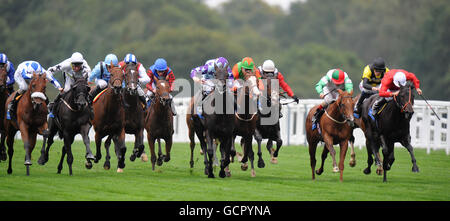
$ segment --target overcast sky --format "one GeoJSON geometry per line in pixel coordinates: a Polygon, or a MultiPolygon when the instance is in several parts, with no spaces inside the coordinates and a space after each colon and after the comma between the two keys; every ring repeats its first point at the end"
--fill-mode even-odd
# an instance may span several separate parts
{"type": "MultiPolygon", "coordinates": [[[[266,2],[271,5],[279,5],[283,10],[287,11],[291,2],[296,1],[300,1],[298,0],[263,0],[266,2]]],[[[228,0],[207,0],[205,1],[209,6],[214,7],[215,7],[228,0]]]]}

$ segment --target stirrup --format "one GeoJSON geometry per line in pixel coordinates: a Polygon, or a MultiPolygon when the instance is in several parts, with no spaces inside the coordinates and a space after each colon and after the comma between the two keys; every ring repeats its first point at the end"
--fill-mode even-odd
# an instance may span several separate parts
{"type": "Polygon", "coordinates": [[[7,120],[11,120],[11,118],[10,111],[7,111],[6,118],[7,120]]]}
{"type": "Polygon", "coordinates": [[[369,109],[368,116],[370,116],[374,122],[375,120],[376,122],[375,117],[373,114],[373,109],[371,109],[373,108],[369,109]]]}
{"type": "Polygon", "coordinates": [[[360,117],[360,115],[355,112],[353,114],[356,119],[359,119],[360,117]]]}

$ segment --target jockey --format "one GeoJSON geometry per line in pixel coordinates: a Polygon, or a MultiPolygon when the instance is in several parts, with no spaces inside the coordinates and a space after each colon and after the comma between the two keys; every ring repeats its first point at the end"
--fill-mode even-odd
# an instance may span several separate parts
{"type": "Polygon", "coordinates": [[[374,94],[378,93],[380,87],[381,81],[385,73],[390,70],[386,67],[384,59],[378,56],[373,62],[373,63],[366,66],[363,71],[362,82],[358,85],[361,91],[361,95],[354,109],[354,115],[356,118],[360,118],[361,106],[364,100],[374,94]]]}
{"type": "Polygon", "coordinates": [[[319,106],[316,110],[312,118],[313,126],[317,123],[327,106],[337,99],[339,95],[338,91],[335,89],[330,89],[327,84],[331,82],[336,85],[337,88],[350,93],[353,91],[353,84],[351,80],[348,76],[347,73],[340,69],[330,69],[321,79],[316,85],[315,88],[321,99],[325,99],[319,106]]]}
{"type": "MultiPolygon", "coordinates": [[[[267,60],[265,61],[264,61],[263,65],[258,67],[258,69],[261,74],[263,79],[271,78],[278,79],[279,85],[288,95],[290,97],[294,99],[297,103],[299,102],[299,98],[295,95],[294,94],[289,85],[285,82],[284,77],[281,72],[279,72],[274,63],[272,60],[267,60]]],[[[279,115],[280,119],[283,116],[281,112],[281,106],[280,104],[280,110],[279,115]]]]}
{"type": "MultiPolygon", "coordinates": [[[[14,74],[14,78],[18,85],[19,89],[15,95],[13,99],[8,105],[7,115],[7,119],[10,120],[11,118],[11,112],[14,113],[18,102],[18,97],[23,94],[28,90],[28,84],[31,80],[34,72],[40,75],[46,73],[46,77],[54,86],[59,92],[63,91],[63,89],[58,81],[54,78],[52,74],[47,72],[38,62],[34,61],[25,61],[18,65],[17,69],[14,74]]],[[[46,96],[45,101],[48,105],[48,99],[46,96]]]]}
{"type": "MultiPolygon", "coordinates": [[[[212,59],[208,60],[204,65],[197,67],[191,70],[190,76],[194,82],[199,84],[203,87],[199,93],[202,93],[202,97],[198,93],[195,97],[195,103],[198,104],[197,109],[197,113],[202,113],[201,106],[201,102],[198,100],[201,98],[203,99],[214,90],[214,85],[211,80],[215,78],[214,76],[215,72],[215,66],[222,68],[229,64],[228,60],[223,57],[218,57],[220,58],[212,59]]],[[[228,79],[227,84],[228,88],[232,88],[233,79],[233,75],[230,66],[228,66],[228,79]]]]}
{"type": "MultiPolygon", "coordinates": [[[[171,93],[173,90],[173,85],[175,78],[175,77],[172,70],[168,67],[166,60],[162,58],[158,58],[153,65],[148,68],[147,74],[150,78],[150,82],[146,84],[146,88],[148,89],[147,94],[147,95],[150,99],[149,100],[149,104],[150,102],[152,97],[154,97],[154,93],[156,92],[156,86],[154,81],[154,77],[158,78],[160,77],[164,77],[164,78],[168,76],[168,81],[171,93]]],[[[176,116],[176,112],[174,103],[171,95],[170,94],[171,102],[170,104],[173,115],[176,116]]]]}
{"type": "Polygon", "coordinates": [[[412,81],[417,92],[420,96],[422,94],[422,90],[420,88],[420,82],[414,74],[406,71],[402,69],[392,69],[386,73],[381,82],[381,86],[379,92],[379,96],[372,106],[368,113],[368,114],[374,121],[380,107],[381,107],[387,102],[393,99],[393,97],[399,94],[399,90],[400,86],[405,86],[407,81],[412,81]]]}
{"type": "MultiPolygon", "coordinates": [[[[60,63],[52,67],[48,68],[47,72],[53,75],[57,72],[62,72],[65,80],[64,88],[63,92],[65,93],[69,91],[75,81],[79,78],[83,78],[87,79],[88,76],[91,71],[90,67],[83,57],[82,53],[74,52],[71,57],[66,59],[60,63]]],[[[49,116],[54,118],[53,110],[56,105],[59,101],[62,96],[62,93],[59,93],[52,103],[49,104],[49,108],[50,112],[49,116]]]]}
{"type": "MultiPolygon", "coordinates": [[[[257,79],[261,79],[261,75],[259,70],[256,68],[255,70],[255,67],[253,59],[249,57],[244,57],[241,61],[234,65],[232,69],[232,73],[235,81],[234,82],[234,90],[243,86],[236,80],[240,79],[245,81],[245,74],[255,71],[255,74],[257,79]]],[[[263,89],[263,85],[261,81],[257,81],[258,87],[261,91],[263,89]]]]}
{"type": "Polygon", "coordinates": [[[90,82],[95,81],[96,86],[94,90],[92,90],[89,94],[90,98],[89,101],[91,104],[96,95],[106,88],[110,79],[111,62],[113,66],[118,67],[119,65],[117,57],[115,54],[109,54],[105,57],[105,61],[101,61],[97,64],[89,75],[88,80],[90,82]]]}
{"type": "Polygon", "coordinates": [[[13,87],[15,82],[14,78],[14,74],[15,70],[13,63],[9,61],[5,53],[0,53],[0,68],[2,68],[6,66],[7,78],[6,87],[10,95],[11,94],[14,92],[14,88],[13,87]]]}
{"type": "MultiPolygon", "coordinates": [[[[133,63],[133,64],[137,65],[137,69],[139,74],[139,81],[140,83],[145,85],[150,82],[150,79],[146,72],[145,66],[141,64],[143,63],[138,62],[136,56],[133,54],[129,53],[124,57],[123,61],[119,62],[119,65],[125,73],[125,68],[127,64],[133,63]]],[[[139,83],[138,87],[137,91],[138,91],[139,98],[143,104],[146,104],[145,94],[139,83]]]]}

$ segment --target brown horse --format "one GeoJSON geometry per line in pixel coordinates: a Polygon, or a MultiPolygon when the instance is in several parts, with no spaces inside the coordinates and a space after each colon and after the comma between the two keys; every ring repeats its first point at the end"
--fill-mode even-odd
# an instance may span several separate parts
{"type": "MultiPolygon", "coordinates": [[[[124,73],[120,67],[114,67],[111,63],[111,71],[110,69],[111,77],[106,90],[93,105],[94,114],[94,118],[92,122],[95,132],[96,154],[96,158],[94,162],[97,163],[101,158],[101,146],[102,138],[108,136],[107,140],[112,139],[114,142],[116,155],[118,159],[118,167],[117,172],[123,172],[123,168],[125,167],[125,154],[126,150],[125,141],[125,113],[123,105],[122,90],[122,83],[124,79],[124,73]]],[[[107,155],[104,165],[104,169],[110,169],[110,157],[109,150],[110,142],[105,142],[105,147],[107,155]]]]}
{"type": "Polygon", "coordinates": [[[170,107],[171,99],[169,92],[170,92],[170,86],[168,82],[169,75],[165,79],[158,80],[155,76],[154,79],[156,86],[156,92],[151,104],[149,108],[147,108],[145,120],[145,128],[147,132],[147,137],[151,153],[151,158],[152,170],[155,170],[155,163],[157,159],[155,152],[155,140],[158,140],[159,147],[158,156],[158,166],[162,165],[162,161],[166,162],[170,161],[170,154],[172,143],[172,137],[174,132],[173,125],[173,114],[170,107]],[[166,155],[162,155],[159,139],[163,138],[165,141],[165,145],[166,155]]]}
{"type": "Polygon", "coordinates": [[[315,172],[319,175],[323,173],[323,165],[329,151],[333,160],[333,172],[340,172],[340,181],[343,181],[344,161],[348,146],[349,141],[352,135],[353,129],[352,125],[354,120],[353,115],[353,103],[352,96],[353,92],[349,93],[338,89],[339,96],[335,102],[329,105],[325,112],[325,116],[321,117],[319,121],[320,128],[312,130],[312,123],[311,119],[315,112],[318,106],[313,107],[309,112],[306,119],[306,130],[307,140],[309,145],[310,163],[312,171],[312,179],[315,180],[315,172]],[[319,170],[315,170],[316,162],[315,156],[317,145],[319,141],[325,142],[326,148],[323,149],[322,158],[322,164],[319,170]],[[336,152],[332,145],[339,144],[340,146],[340,154],[339,167],[337,167],[336,159],[335,158],[336,152]]]}
{"type": "MultiPolygon", "coordinates": [[[[5,107],[6,101],[9,95],[8,91],[6,87],[7,77],[6,65],[0,67],[0,107],[5,107]]],[[[0,145],[0,161],[5,161],[7,158],[6,152],[6,148],[4,144],[6,137],[4,122],[2,120],[0,123],[0,140],[1,138],[0,145]]],[[[0,116],[5,116],[6,113],[4,108],[0,108],[0,116]]]]}
{"type": "MultiPolygon", "coordinates": [[[[7,136],[6,140],[8,148],[9,165],[7,170],[8,174],[12,174],[12,164],[14,137],[16,132],[20,130],[21,136],[24,144],[25,154],[25,164],[28,176],[30,173],[29,168],[32,164],[31,159],[31,154],[35,146],[38,133],[44,135],[43,148],[45,148],[46,140],[48,133],[47,114],[48,114],[45,91],[46,91],[46,85],[48,81],[45,73],[41,75],[34,73],[30,82],[28,90],[23,94],[17,105],[17,121],[4,118],[5,128],[7,136]]],[[[5,106],[5,110],[7,109],[7,105],[15,96],[16,91],[9,97],[5,106]]]]}
{"type": "Polygon", "coordinates": [[[254,71],[245,73],[245,86],[239,89],[236,100],[237,107],[237,111],[235,114],[235,125],[233,135],[232,150],[235,150],[234,145],[234,140],[236,136],[242,136],[241,145],[242,145],[244,154],[241,160],[241,169],[245,171],[248,169],[248,164],[247,162],[250,158],[251,168],[251,176],[254,177],[256,176],[254,168],[254,154],[252,146],[252,142],[255,131],[259,117],[257,109],[257,102],[260,92],[257,86],[257,79],[254,71]]]}
{"type": "Polygon", "coordinates": [[[125,134],[133,134],[135,138],[134,148],[129,160],[134,161],[137,157],[141,157],[144,150],[144,121],[145,111],[139,98],[138,90],[139,84],[139,76],[136,64],[127,64],[124,69],[125,71],[125,83],[126,87],[123,94],[125,106],[125,115],[127,116],[125,119],[125,134]]]}

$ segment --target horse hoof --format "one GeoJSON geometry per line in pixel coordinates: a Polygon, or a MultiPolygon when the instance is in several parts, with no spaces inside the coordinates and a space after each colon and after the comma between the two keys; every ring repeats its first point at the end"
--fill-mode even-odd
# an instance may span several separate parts
{"type": "Polygon", "coordinates": [[[251,177],[256,177],[256,174],[254,169],[252,169],[251,173],[251,177]]]}
{"type": "Polygon", "coordinates": [[[109,162],[105,162],[103,167],[105,170],[109,170],[110,168],[110,163],[109,162]]]}
{"type": "Polygon", "coordinates": [[[171,158],[169,157],[171,156],[165,156],[164,158],[164,162],[169,162],[171,158]]]}
{"type": "Polygon", "coordinates": [[[148,162],[148,158],[147,154],[143,153],[141,154],[141,158],[140,156],[142,162],[148,162]]]}
{"type": "Polygon", "coordinates": [[[208,178],[215,178],[215,177],[213,173],[209,173],[211,174],[208,174],[208,178]]]}
{"type": "Polygon", "coordinates": [[[349,165],[351,167],[355,167],[356,163],[356,161],[354,160],[350,160],[349,165]]]}
{"type": "Polygon", "coordinates": [[[315,171],[317,175],[321,175],[323,173],[323,169],[319,169],[315,171]]]}
{"type": "Polygon", "coordinates": [[[24,163],[24,165],[28,166],[32,165],[32,162],[30,160],[26,160],[24,163]]]}
{"type": "Polygon", "coordinates": [[[85,162],[85,166],[87,169],[91,169],[93,166],[92,162],[85,162]]]}
{"type": "Polygon", "coordinates": [[[133,153],[130,157],[130,161],[133,162],[135,161],[136,157],[135,153],[134,155],[133,153]]]}
{"type": "Polygon", "coordinates": [[[163,159],[159,158],[157,161],[157,165],[160,166],[162,166],[163,162],[163,159]]]}
{"type": "Polygon", "coordinates": [[[94,155],[92,154],[87,154],[86,157],[87,160],[95,160],[96,159],[94,155]]]}
{"type": "Polygon", "coordinates": [[[45,164],[47,161],[42,157],[40,157],[38,161],[38,164],[41,165],[45,165],[45,164]]]}
{"type": "Polygon", "coordinates": [[[417,173],[419,172],[419,168],[417,167],[413,167],[412,170],[412,172],[417,173]]]}
{"type": "Polygon", "coordinates": [[[221,170],[219,173],[219,177],[224,178],[226,177],[226,174],[224,170],[221,170]]]}
{"type": "Polygon", "coordinates": [[[340,171],[338,167],[333,167],[333,170],[331,170],[335,173],[339,172],[340,171]]]}
{"type": "Polygon", "coordinates": [[[123,169],[122,168],[118,168],[117,171],[117,173],[123,173],[123,169]]]}
{"type": "Polygon", "coordinates": [[[241,164],[241,170],[246,171],[248,168],[248,164],[241,164]]]}
{"type": "Polygon", "coordinates": [[[265,164],[263,160],[259,160],[261,161],[258,161],[258,168],[264,168],[265,166],[265,164]]]}
{"type": "Polygon", "coordinates": [[[376,174],[381,176],[383,173],[383,169],[377,169],[376,173],[378,173],[376,174]]]}
{"type": "Polygon", "coordinates": [[[231,173],[228,167],[225,169],[225,172],[227,177],[231,177],[231,173]]]}
{"type": "Polygon", "coordinates": [[[371,172],[370,168],[367,168],[363,170],[363,173],[367,175],[371,173],[371,172]]]}
{"type": "Polygon", "coordinates": [[[271,160],[272,165],[273,164],[277,164],[278,162],[277,158],[276,157],[272,157],[271,160]]]}
{"type": "Polygon", "coordinates": [[[0,161],[6,161],[7,160],[7,156],[6,153],[2,153],[1,155],[0,153],[0,161]]]}

